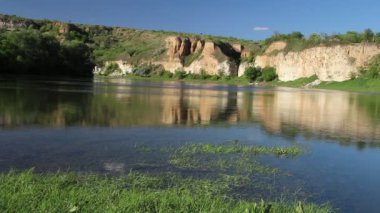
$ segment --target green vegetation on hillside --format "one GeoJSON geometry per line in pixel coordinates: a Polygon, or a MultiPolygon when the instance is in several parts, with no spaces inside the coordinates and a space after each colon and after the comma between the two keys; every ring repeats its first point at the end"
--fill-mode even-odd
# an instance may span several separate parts
{"type": "MultiPolygon", "coordinates": [[[[9,23],[11,27],[0,29],[0,74],[29,74],[52,75],[90,76],[95,65],[103,65],[104,61],[121,60],[126,60],[136,67],[131,77],[148,77],[152,79],[171,79],[204,80],[231,83],[244,83],[255,81],[273,81],[272,85],[295,86],[308,83],[314,78],[302,79],[289,83],[276,82],[277,77],[274,68],[249,68],[244,78],[231,77],[222,75],[211,76],[204,73],[196,74],[187,74],[182,71],[173,74],[166,71],[161,67],[152,67],[149,62],[162,60],[166,55],[165,40],[168,36],[173,36],[191,37],[213,41],[218,44],[221,50],[215,57],[223,61],[229,56],[229,62],[236,66],[241,62],[253,62],[256,55],[262,54],[273,41],[285,41],[287,45],[284,51],[300,51],[306,48],[322,45],[326,46],[367,42],[380,43],[380,34],[368,29],[360,33],[351,31],[344,34],[311,34],[307,39],[301,32],[295,32],[288,34],[275,33],[272,37],[260,42],[215,36],[173,32],[143,30],[93,25],[76,24],[45,20],[33,20],[14,16],[0,15],[0,19],[5,23],[9,23]],[[231,45],[240,44],[244,45],[244,50],[253,53],[240,57],[231,45]]],[[[341,83],[322,83],[321,88],[340,88],[349,90],[372,91],[377,90],[378,69],[379,65],[373,62],[371,67],[361,71],[362,75],[353,80],[341,83]]],[[[186,67],[202,56],[199,51],[181,59],[186,67]]],[[[115,70],[122,71],[111,65],[102,75],[110,74],[115,70]]]]}
{"type": "Polygon", "coordinates": [[[91,76],[92,72],[93,64],[91,55],[91,51],[88,46],[81,42],[76,40],[66,40],[60,43],[59,43],[57,39],[50,35],[34,29],[20,29],[16,31],[7,31],[0,33],[0,74],[30,74],[53,75],[87,76],[91,76]]]}
{"type": "MultiPolygon", "coordinates": [[[[109,27],[93,25],[76,24],[45,20],[33,20],[15,16],[4,15],[0,15],[0,20],[14,25],[12,29],[0,29],[0,36],[9,38],[8,37],[16,35],[25,30],[34,30],[35,34],[39,34],[40,39],[54,44],[51,45],[60,45],[65,49],[61,51],[66,54],[75,52],[79,54],[86,48],[86,60],[82,57],[75,56],[78,61],[91,62],[89,67],[94,68],[94,63],[101,66],[105,61],[122,60],[126,60],[131,64],[138,66],[142,64],[161,60],[166,55],[165,40],[168,36],[194,37],[204,40],[224,44],[230,43],[233,44],[237,43],[245,45],[245,49],[254,51],[260,47],[257,42],[229,37],[230,38],[207,35],[198,35],[187,33],[142,30],[116,27],[109,27]],[[74,44],[78,45],[72,51],[67,48],[73,48],[74,44]]],[[[44,58],[37,53],[35,58],[31,57],[29,59],[33,71],[29,74],[45,74],[45,71],[37,72],[34,64],[38,64],[37,59],[50,62],[55,60],[51,58],[44,58]]],[[[185,65],[189,65],[195,60],[200,57],[200,53],[198,52],[185,57],[183,61],[185,65]]],[[[52,70],[51,66],[67,70],[68,68],[57,64],[53,65],[40,64],[40,69],[52,70]]],[[[62,63],[68,65],[71,70],[74,67],[83,70],[87,73],[88,67],[81,67],[74,63],[66,63],[68,60],[62,63]]],[[[28,48],[45,50],[38,43],[30,42],[28,48]]],[[[9,64],[10,71],[16,73],[14,63],[1,61],[2,64],[9,64]]],[[[52,57],[58,54],[54,52],[54,46],[45,51],[52,57]]],[[[24,46],[20,45],[17,47],[15,45],[7,48],[14,48],[14,51],[24,51],[24,46]]],[[[7,51],[3,51],[0,60],[15,57],[12,55],[6,55],[7,51]]],[[[29,50],[25,49],[25,55],[29,54],[29,50]]],[[[66,72],[62,72],[72,74],[71,71],[66,72]]]]}

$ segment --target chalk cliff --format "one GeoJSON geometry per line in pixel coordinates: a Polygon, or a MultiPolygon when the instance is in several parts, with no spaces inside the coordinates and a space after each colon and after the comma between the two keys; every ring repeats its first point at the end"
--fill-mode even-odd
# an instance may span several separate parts
{"type": "Polygon", "coordinates": [[[166,39],[167,56],[161,61],[155,63],[160,64],[165,68],[163,69],[173,72],[177,70],[183,70],[189,73],[198,74],[202,72],[213,75],[218,74],[233,75],[237,75],[240,58],[243,46],[239,44],[217,43],[210,41],[205,41],[198,38],[189,38],[173,37],[173,36],[166,39]]]}
{"type": "Polygon", "coordinates": [[[359,68],[367,65],[373,56],[380,54],[380,48],[377,44],[367,43],[344,45],[331,46],[331,47],[320,46],[311,48],[298,52],[286,52],[282,50],[286,47],[283,45],[279,47],[278,43],[273,43],[262,56],[256,56],[255,66],[264,67],[275,67],[280,80],[285,81],[295,80],[299,78],[308,77],[315,75],[322,81],[342,81],[347,80],[358,74],[358,70],[359,68]],[[279,51],[277,54],[273,51],[279,51]],[[276,49],[273,45],[278,47],[276,49]]]}

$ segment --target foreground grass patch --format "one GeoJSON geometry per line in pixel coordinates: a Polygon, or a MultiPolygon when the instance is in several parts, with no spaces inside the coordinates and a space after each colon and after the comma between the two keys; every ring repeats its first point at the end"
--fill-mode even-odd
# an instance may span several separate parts
{"type": "Polygon", "coordinates": [[[0,212],[7,212],[332,212],[331,207],[299,202],[290,203],[278,202],[256,202],[229,198],[225,193],[229,188],[229,184],[221,184],[217,181],[182,178],[175,175],[153,176],[136,173],[130,173],[127,177],[111,178],[88,174],[82,175],[71,173],[37,174],[31,171],[19,173],[13,172],[0,175],[0,212]]]}

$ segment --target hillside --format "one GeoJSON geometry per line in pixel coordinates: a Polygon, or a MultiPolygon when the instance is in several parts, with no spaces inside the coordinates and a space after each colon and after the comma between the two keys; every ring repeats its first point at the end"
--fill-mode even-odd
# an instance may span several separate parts
{"type": "Polygon", "coordinates": [[[100,75],[123,76],[131,73],[142,76],[165,75],[172,76],[174,72],[181,76],[187,75],[218,76],[243,76],[247,68],[256,67],[257,73],[253,76],[245,76],[252,80],[266,80],[257,76],[264,75],[262,68],[274,68],[275,75],[271,73],[268,79],[273,80],[277,75],[279,80],[288,81],[315,76],[323,81],[344,81],[360,75],[362,70],[369,66],[372,58],[380,53],[380,33],[376,34],[368,29],[361,33],[351,32],[336,35],[314,34],[306,38],[299,32],[288,34],[276,34],[266,40],[257,42],[242,39],[174,32],[156,31],[94,25],[77,24],[46,20],[35,20],[6,15],[0,15],[0,64],[2,68],[0,73],[87,76],[94,74],[100,75]]]}
{"type": "MultiPolygon", "coordinates": [[[[2,35],[7,34],[16,34],[23,31],[29,30],[43,37],[53,37],[62,45],[69,43],[80,43],[85,44],[92,50],[92,62],[98,66],[103,64],[108,61],[126,61],[134,66],[137,66],[146,63],[150,63],[162,61],[172,62],[168,54],[169,48],[167,42],[169,37],[176,38],[181,38],[185,41],[190,38],[198,41],[201,40],[203,44],[209,42],[213,43],[221,49],[224,50],[233,44],[243,45],[250,53],[261,47],[256,42],[233,38],[229,38],[206,35],[200,35],[172,32],[142,30],[136,29],[90,25],[67,23],[57,21],[41,20],[33,20],[14,16],[0,15],[0,28],[2,35]]],[[[193,52],[188,54],[183,52],[179,57],[180,63],[184,64],[196,58],[198,53],[193,52]]],[[[240,60],[240,55],[235,54],[231,61],[236,61],[240,60]]],[[[219,58],[223,59],[224,53],[218,52],[214,54],[219,54],[219,58]]]]}

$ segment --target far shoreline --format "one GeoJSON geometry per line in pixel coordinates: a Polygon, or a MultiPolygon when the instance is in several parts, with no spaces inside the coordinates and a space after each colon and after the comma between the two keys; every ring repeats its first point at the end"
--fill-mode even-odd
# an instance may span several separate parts
{"type": "Polygon", "coordinates": [[[339,82],[321,82],[318,86],[305,87],[310,83],[314,81],[315,77],[297,79],[293,81],[281,81],[277,80],[269,82],[249,82],[249,80],[243,77],[231,77],[227,79],[221,78],[216,80],[211,78],[205,79],[197,79],[183,78],[183,79],[163,77],[154,75],[145,77],[141,76],[134,75],[120,76],[114,76],[94,75],[94,78],[107,79],[121,79],[140,80],[163,81],[179,82],[198,83],[208,83],[224,85],[251,86],[255,86],[272,88],[281,87],[307,89],[332,90],[349,92],[370,93],[380,93],[380,79],[364,79],[360,78],[339,82]]]}

